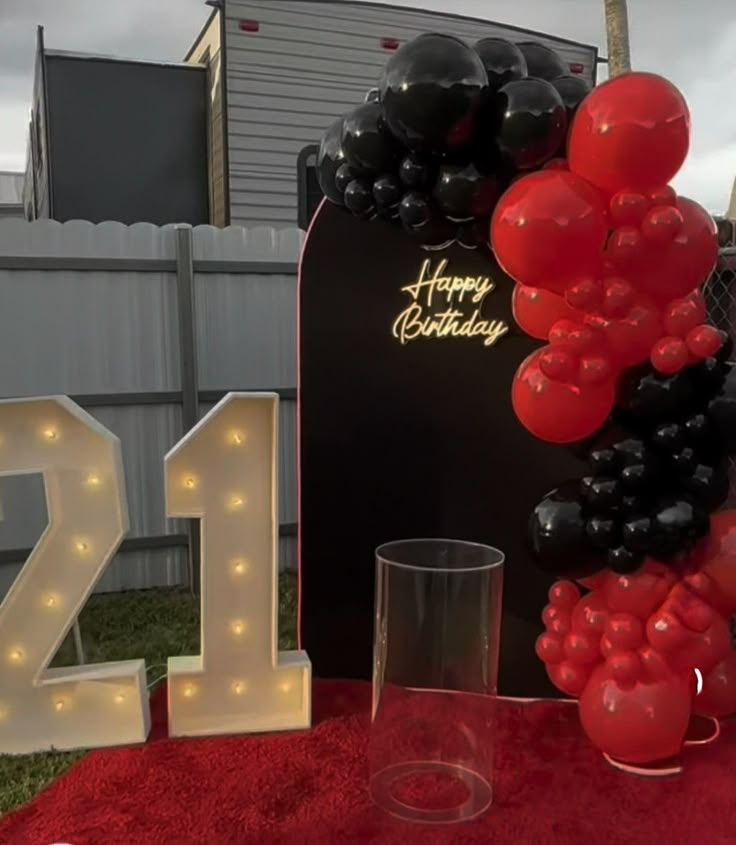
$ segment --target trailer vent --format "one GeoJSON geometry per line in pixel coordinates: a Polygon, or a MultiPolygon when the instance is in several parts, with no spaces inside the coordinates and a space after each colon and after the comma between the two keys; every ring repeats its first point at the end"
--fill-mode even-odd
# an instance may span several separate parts
{"type": "Polygon", "coordinates": [[[585,70],[585,66],[580,63],[571,63],[569,66],[570,71],[574,74],[583,74],[585,70]]]}
{"type": "Polygon", "coordinates": [[[401,43],[398,39],[390,38],[383,38],[381,44],[383,49],[387,50],[392,51],[399,49],[401,43]]]}
{"type": "Polygon", "coordinates": [[[260,25],[258,21],[252,20],[239,20],[239,27],[240,31],[248,33],[257,33],[260,29],[260,25]]]}

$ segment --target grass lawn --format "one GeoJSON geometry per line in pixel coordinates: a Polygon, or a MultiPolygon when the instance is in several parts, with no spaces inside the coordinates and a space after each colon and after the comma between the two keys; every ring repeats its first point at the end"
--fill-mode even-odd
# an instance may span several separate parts
{"type": "MultiPolygon", "coordinates": [[[[81,614],[80,621],[86,661],[90,663],[137,658],[146,658],[149,685],[165,676],[167,657],[199,653],[199,600],[184,590],[168,589],[154,589],[124,593],[93,596],[81,614]]],[[[26,802],[72,766],[87,752],[52,752],[21,756],[0,755],[0,813],[4,813],[26,802]]],[[[296,648],[296,616],[297,594],[295,576],[287,575],[281,577],[280,602],[280,649],[296,648]]],[[[53,666],[76,664],[73,642],[70,635],[61,647],[53,666]]]]}

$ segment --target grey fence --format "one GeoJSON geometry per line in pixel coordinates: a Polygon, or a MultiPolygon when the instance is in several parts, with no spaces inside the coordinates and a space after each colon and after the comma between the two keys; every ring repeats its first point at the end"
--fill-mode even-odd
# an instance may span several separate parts
{"type": "MultiPolygon", "coordinates": [[[[296,271],[302,235],[297,229],[156,227],[146,224],[29,222],[0,220],[0,397],[67,394],[121,438],[132,530],[97,588],[106,591],[187,584],[198,577],[197,524],[165,518],[163,454],[229,390],[269,390],[280,394],[280,564],[283,570],[296,567],[296,271]]],[[[6,592],[45,525],[46,515],[41,478],[33,476],[0,479],[0,598],[6,592]]]]}

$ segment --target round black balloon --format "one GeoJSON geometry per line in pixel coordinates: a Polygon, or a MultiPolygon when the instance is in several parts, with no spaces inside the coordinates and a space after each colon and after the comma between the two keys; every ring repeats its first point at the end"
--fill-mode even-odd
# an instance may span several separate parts
{"type": "Polygon", "coordinates": [[[687,440],[685,428],[677,423],[666,423],[657,427],[652,436],[652,444],[666,454],[675,454],[681,451],[685,447],[687,440]]]}
{"type": "Polygon", "coordinates": [[[607,557],[608,564],[615,573],[622,574],[631,574],[637,571],[640,567],[644,560],[644,554],[633,551],[624,546],[620,546],[609,550],[607,557]]]}
{"type": "Polygon", "coordinates": [[[333,204],[344,205],[344,190],[339,190],[335,183],[335,177],[338,170],[345,161],[345,155],[342,147],[343,119],[341,118],[331,125],[322,136],[317,162],[317,179],[323,193],[333,204]]]}
{"type": "Polygon", "coordinates": [[[598,448],[590,452],[588,460],[591,468],[596,475],[613,475],[618,472],[621,463],[617,452],[612,448],[598,448]]]}
{"type": "Polygon", "coordinates": [[[552,49],[538,42],[523,42],[516,45],[524,56],[527,64],[528,76],[550,81],[569,73],[569,68],[562,58],[552,49]]]}
{"type": "Polygon", "coordinates": [[[492,37],[479,40],[473,48],[480,57],[486,70],[489,86],[494,92],[510,81],[527,77],[527,62],[523,54],[517,45],[505,39],[492,37]]]}
{"type": "Polygon", "coordinates": [[[495,207],[501,193],[497,179],[493,176],[481,172],[473,163],[465,165],[446,164],[441,166],[434,191],[434,197],[440,210],[450,219],[460,222],[478,217],[489,216],[495,207]]]}
{"type": "Polygon", "coordinates": [[[646,463],[647,459],[647,448],[645,442],[639,438],[633,437],[629,437],[614,443],[612,447],[618,458],[621,466],[626,467],[646,463]]]}
{"type": "Polygon", "coordinates": [[[722,363],[732,362],[734,355],[734,342],[732,337],[727,332],[721,331],[721,333],[723,344],[716,356],[717,360],[722,363]]]}
{"type": "Polygon", "coordinates": [[[568,122],[565,107],[559,94],[550,83],[541,79],[528,78],[511,82],[501,88],[497,94],[496,105],[498,121],[497,140],[498,147],[503,157],[518,170],[529,170],[539,167],[557,153],[565,139],[568,122]]]}
{"type": "Polygon", "coordinates": [[[618,400],[614,416],[626,426],[648,432],[653,430],[657,425],[684,420],[689,416],[696,402],[696,393],[693,383],[686,370],[672,376],[660,375],[648,365],[629,372],[621,381],[618,400]]]}
{"type": "Polygon", "coordinates": [[[699,464],[699,457],[697,452],[693,448],[688,446],[683,449],[679,452],[672,456],[672,464],[675,471],[681,475],[686,476],[691,474],[699,464]]]}
{"type": "Polygon", "coordinates": [[[590,542],[593,547],[602,551],[606,551],[610,548],[618,546],[621,540],[621,532],[618,522],[614,519],[596,516],[589,519],[586,525],[586,533],[590,542]]]}
{"type": "Polygon", "coordinates": [[[707,514],[692,502],[684,499],[674,499],[663,503],[657,508],[652,516],[653,523],[651,553],[657,560],[668,560],[687,553],[704,534],[709,524],[707,514]]]}
{"type": "Polygon", "coordinates": [[[385,175],[380,177],[374,182],[373,189],[373,193],[376,204],[379,211],[384,210],[398,209],[404,190],[398,178],[393,175],[385,175]]]}
{"type": "Polygon", "coordinates": [[[462,247],[469,250],[478,249],[488,245],[490,236],[490,219],[486,218],[477,218],[458,225],[456,233],[456,241],[462,247]]]}
{"type": "Polygon", "coordinates": [[[652,521],[649,517],[643,516],[629,518],[623,525],[622,529],[623,543],[624,547],[633,553],[645,554],[649,551],[652,541],[654,530],[654,526],[652,521]]]}
{"type": "Polygon", "coordinates": [[[411,153],[402,160],[399,170],[399,174],[401,181],[406,187],[417,190],[423,190],[429,188],[432,177],[432,168],[425,158],[415,153],[411,153]]]}
{"type": "Polygon", "coordinates": [[[618,479],[603,477],[593,479],[587,494],[586,499],[586,504],[597,514],[604,514],[614,510],[619,506],[623,492],[622,486],[618,479]]]}
{"type": "Polygon", "coordinates": [[[367,103],[375,103],[380,102],[380,93],[379,89],[375,88],[369,90],[366,95],[364,102],[367,103]]]}
{"type": "Polygon", "coordinates": [[[717,395],[722,389],[728,375],[730,365],[720,362],[716,357],[712,357],[690,367],[686,371],[694,384],[697,395],[704,402],[717,395]]]}
{"type": "Polygon", "coordinates": [[[344,198],[345,206],[355,215],[361,217],[368,217],[374,212],[375,207],[371,183],[361,179],[354,179],[348,186],[345,192],[344,198]]]}
{"type": "Polygon", "coordinates": [[[455,226],[442,216],[434,212],[430,212],[430,217],[428,221],[420,226],[412,227],[408,229],[411,238],[425,250],[438,250],[445,249],[453,243],[456,232],[455,226]]]}
{"type": "Polygon", "coordinates": [[[589,544],[586,529],[586,522],[578,496],[579,482],[569,482],[546,495],[531,513],[528,525],[528,541],[536,563],[544,571],[555,576],[584,577],[600,570],[603,566],[589,544]]]}
{"type": "Polygon", "coordinates": [[[726,365],[726,376],[716,396],[708,404],[708,416],[716,435],[720,438],[729,454],[736,454],[736,365],[726,365]]]}
{"type": "Polygon", "coordinates": [[[621,473],[620,478],[623,489],[627,494],[637,494],[646,493],[655,480],[655,475],[649,464],[644,463],[640,464],[633,464],[624,468],[621,473]]]}
{"type": "Polygon", "coordinates": [[[430,222],[432,215],[430,203],[426,195],[419,192],[408,192],[400,202],[399,215],[404,226],[411,229],[428,224],[430,222]]]}
{"type": "Polygon", "coordinates": [[[682,486],[697,502],[700,506],[709,512],[715,511],[725,503],[729,495],[730,487],[727,463],[723,462],[714,467],[704,464],[698,464],[690,476],[683,479],[682,486]]]}
{"type": "Polygon", "coordinates": [[[552,80],[551,84],[553,85],[559,94],[566,109],[569,121],[571,121],[580,104],[590,92],[591,87],[586,80],[579,76],[565,75],[552,80]]]}
{"type": "Polygon", "coordinates": [[[355,175],[375,175],[392,170],[397,162],[399,151],[395,140],[384,124],[381,105],[377,103],[364,103],[343,117],[343,126],[342,147],[346,161],[355,175]]]}
{"type": "Polygon", "coordinates": [[[440,151],[457,149],[469,145],[474,131],[474,120],[488,86],[486,71],[478,54],[459,39],[452,36],[439,34],[424,34],[403,45],[387,62],[380,81],[380,94],[385,120],[396,138],[408,148],[440,151]]]}
{"type": "Polygon", "coordinates": [[[337,169],[334,180],[337,188],[343,195],[347,189],[348,186],[356,177],[353,172],[347,164],[343,164],[337,169]]]}

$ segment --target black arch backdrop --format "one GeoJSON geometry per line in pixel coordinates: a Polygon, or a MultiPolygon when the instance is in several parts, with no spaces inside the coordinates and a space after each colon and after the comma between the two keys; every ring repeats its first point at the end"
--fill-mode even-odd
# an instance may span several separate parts
{"type": "Polygon", "coordinates": [[[375,548],[382,543],[401,538],[443,536],[493,544],[507,553],[500,683],[503,694],[523,696],[556,695],[533,651],[550,580],[534,566],[525,545],[527,516],[543,493],[559,484],[559,479],[580,477],[581,466],[568,450],[550,447],[531,437],[518,423],[511,406],[510,387],[515,370],[537,344],[514,326],[511,310],[512,283],[486,251],[470,251],[456,245],[441,251],[423,251],[398,228],[379,221],[367,226],[330,203],[323,203],[304,247],[300,289],[300,391],[302,640],[318,677],[371,678],[375,548]]]}

